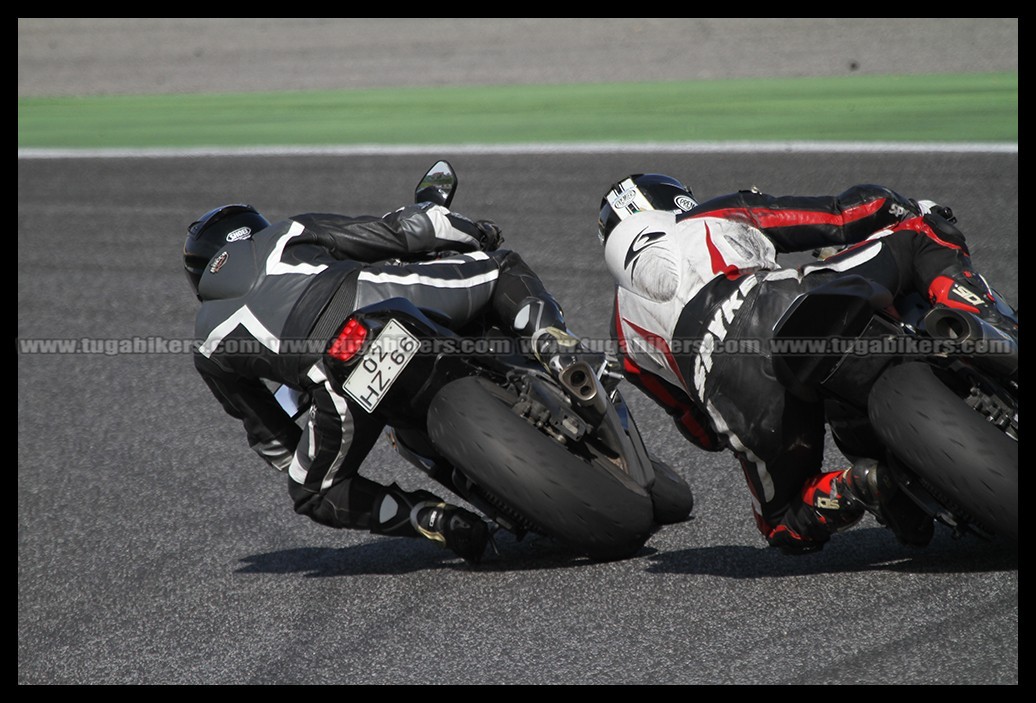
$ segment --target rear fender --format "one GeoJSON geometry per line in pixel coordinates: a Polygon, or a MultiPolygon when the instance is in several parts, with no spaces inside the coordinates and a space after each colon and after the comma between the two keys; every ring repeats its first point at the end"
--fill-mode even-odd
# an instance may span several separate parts
{"type": "Polygon", "coordinates": [[[443,324],[447,319],[434,311],[424,310],[401,298],[393,298],[358,309],[342,322],[329,341],[323,357],[324,365],[335,388],[342,388],[346,380],[369,351],[373,342],[392,319],[401,325],[419,341],[420,347],[401,374],[387,391],[373,412],[390,424],[402,426],[421,426],[424,422],[427,400],[422,404],[420,391],[439,379],[435,390],[446,382],[437,374],[441,359],[457,360],[457,355],[450,353],[450,344],[460,338],[443,324]],[[367,332],[361,347],[344,362],[329,353],[333,344],[351,320],[359,321],[367,332]]]}

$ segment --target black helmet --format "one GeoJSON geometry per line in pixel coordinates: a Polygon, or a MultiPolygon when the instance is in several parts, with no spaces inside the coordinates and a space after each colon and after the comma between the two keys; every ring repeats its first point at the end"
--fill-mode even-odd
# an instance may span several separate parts
{"type": "Polygon", "coordinates": [[[677,179],[661,174],[633,174],[613,184],[602,198],[598,226],[599,237],[603,243],[617,224],[633,213],[645,210],[660,210],[678,212],[690,210],[698,204],[690,190],[677,179]]]}
{"type": "Polygon", "coordinates": [[[218,207],[205,214],[189,226],[183,254],[185,271],[192,288],[197,296],[201,276],[210,261],[227,243],[249,238],[256,232],[268,226],[269,222],[253,207],[247,204],[231,204],[218,207]]]}

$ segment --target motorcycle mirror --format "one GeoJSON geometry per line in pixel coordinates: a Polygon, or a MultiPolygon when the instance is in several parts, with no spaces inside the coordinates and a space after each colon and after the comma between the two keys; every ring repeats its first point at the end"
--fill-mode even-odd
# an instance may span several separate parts
{"type": "Polygon", "coordinates": [[[422,178],[415,190],[415,203],[430,202],[449,208],[456,190],[458,179],[450,163],[444,160],[440,160],[435,163],[422,178]]]}

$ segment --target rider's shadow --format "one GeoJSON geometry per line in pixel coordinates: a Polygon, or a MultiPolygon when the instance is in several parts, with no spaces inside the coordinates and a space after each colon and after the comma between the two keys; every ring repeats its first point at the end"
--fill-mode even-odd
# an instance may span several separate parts
{"type": "MultiPolygon", "coordinates": [[[[911,573],[955,573],[1017,570],[1019,557],[1015,546],[971,538],[955,540],[947,534],[938,535],[926,549],[912,549],[899,545],[886,529],[876,528],[858,528],[848,534],[836,536],[821,552],[791,557],[766,546],[718,545],[664,551],[650,545],[626,561],[647,573],[709,575],[745,579],[847,572],[892,571],[911,573]]],[[[501,572],[593,567],[594,562],[547,538],[533,536],[520,540],[499,533],[496,539],[498,552],[490,551],[479,566],[470,566],[450,552],[421,540],[384,538],[345,547],[301,547],[245,556],[237,573],[303,574],[306,578],[341,577],[377,574],[398,575],[438,569],[501,572]]]]}
{"type": "Polygon", "coordinates": [[[975,537],[955,539],[948,533],[937,535],[926,548],[912,548],[899,545],[887,529],[876,527],[868,529],[857,529],[848,534],[835,536],[821,551],[793,556],[765,546],[755,547],[740,545],[713,546],[656,552],[648,557],[651,564],[647,572],[707,575],[744,579],[846,572],[891,571],[910,573],[951,573],[1008,571],[1018,569],[1018,548],[1007,543],[987,542],[975,537]]]}
{"type": "MultiPolygon", "coordinates": [[[[241,558],[243,565],[236,573],[301,574],[308,578],[328,577],[342,577],[377,574],[398,575],[437,569],[492,571],[538,570],[588,566],[594,563],[547,538],[528,537],[520,541],[506,535],[502,537],[498,535],[496,541],[498,552],[490,550],[479,566],[471,566],[447,550],[438,548],[423,540],[383,538],[356,545],[338,548],[318,547],[300,547],[251,555],[241,558]]],[[[640,555],[650,554],[651,550],[644,549],[640,555]]]]}

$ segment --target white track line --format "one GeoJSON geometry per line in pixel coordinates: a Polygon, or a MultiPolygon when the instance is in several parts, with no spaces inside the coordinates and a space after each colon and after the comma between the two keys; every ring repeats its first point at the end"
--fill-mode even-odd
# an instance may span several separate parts
{"type": "Polygon", "coordinates": [[[246,156],[322,156],[456,154],[594,154],[643,152],[654,153],[830,153],[834,152],[853,153],[998,153],[1017,154],[1018,143],[818,142],[789,141],[785,142],[765,142],[733,141],[725,142],[572,143],[500,144],[388,145],[228,147],[65,149],[39,148],[18,148],[18,159],[123,158],[215,157],[246,156]]]}

